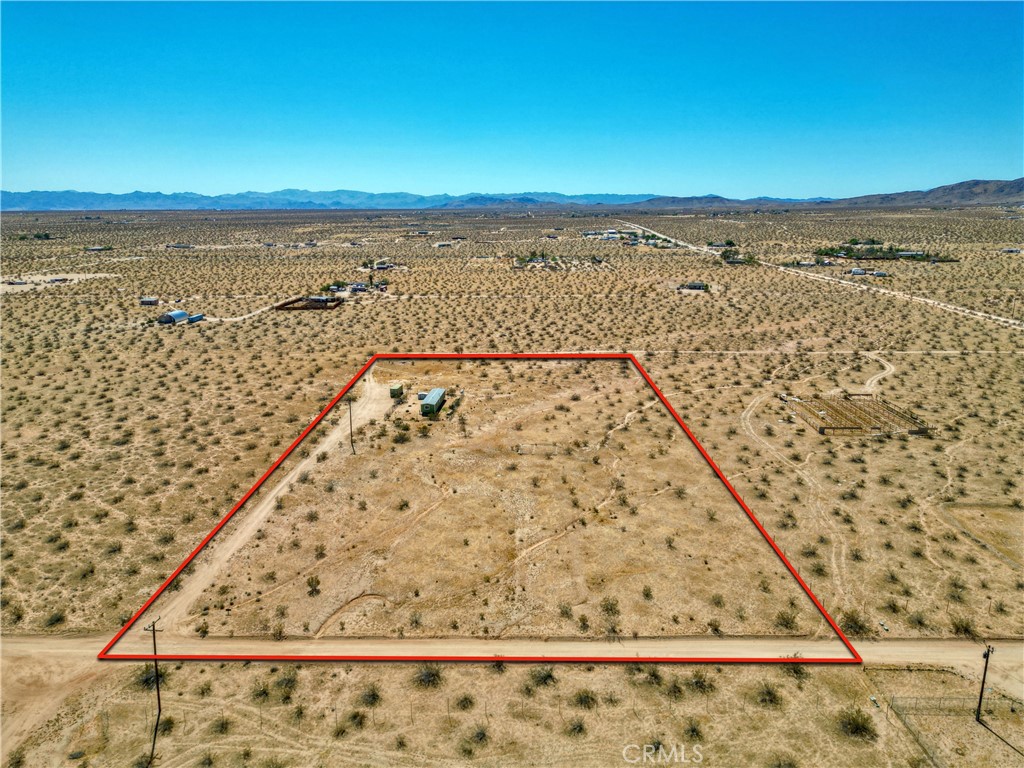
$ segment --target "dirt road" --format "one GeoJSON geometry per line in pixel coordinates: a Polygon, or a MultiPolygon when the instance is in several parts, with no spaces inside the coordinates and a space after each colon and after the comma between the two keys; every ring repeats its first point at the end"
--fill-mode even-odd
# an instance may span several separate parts
{"type": "MultiPolygon", "coordinates": [[[[220,570],[225,567],[232,556],[246,545],[272,514],[277,501],[303,472],[310,470],[316,462],[316,453],[333,450],[349,437],[349,419],[343,417],[308,456],[297,464],[254,504],[242,508],[231,521],[192,562],[193,572],[182,579],[182,589],[162,595],[150,609],[161,617],[161,626],[170,634],[191,634],[189,607],[201,597],[204,588],[215,581],[220,570]]],[[[373,420],[383,418],[392,403],[387,385],[377,383],[370,368],[361,379],[358,399],[352,404],[352,425],[355,430],[373,420]]],[[[142,617],[133,629],[136,635],[144,623],[142,617]]]]}
{"type": "MultiPolygon", "coordinates": [[[[299,654],[340,655],[502,656],[506,657],[543,656],[554,662],[567,658],[596,655],[624,660],[639,657],[782,657],[798,652],[805,658],[848,655],[838,640],[814,640],[803,638],[717,638],[709,637],[624,639],[615,643],[600,641],[460,638],[451,640],[310,638],[277,641],[267,638],[186,638],[167,631],[160,638],[162,653],[244,654],[270,656],[299,654]]],[[[3,637],[0,646],[0,670],[3,714],[0,733],[0,760],[4,760],[35,729],[55,716],[66,699],[94,687],[101,678],[124,668],[120,663],[96,661],[97,651],[108,641],[108,635],[66,636],[21,636],[3,637]]],[[[855,643],[866,665],[929,665],[949,667],[971,679],[980,679],[983,645],[980,641],[953,639],[881,640],[855,643]]],[[[1019,699],[1024,698],[1024,643],[1018,640],[993,641],[995,649],[987,677],[990,686],[1019,699]]],[[[148,650],[143,643],[140,652],[148,650]]]]}
{"type": "Polygon", "coordinates": [[[277,304],[270,304],[272,305],[265,306],[240,316],[227,318],[210,316],[206,318],[208,321],[215,322],[236,322],[243,321],[250,318],[272,309],[277,304]]]}

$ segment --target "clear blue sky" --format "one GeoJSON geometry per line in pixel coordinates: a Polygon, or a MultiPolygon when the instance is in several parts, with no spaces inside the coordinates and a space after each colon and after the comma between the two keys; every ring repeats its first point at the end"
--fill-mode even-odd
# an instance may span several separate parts
{"type": "Polygon", "coordinates": [[[1024,175],[1024,11],[1021,3],[481,3],[2,3],[2,186],[6,190],[192,191],[210,194],[290,188],[438,193],[552,191],[793,196],[838,196],[925,188],[972,178],[1012,178],[1024,175]]]}

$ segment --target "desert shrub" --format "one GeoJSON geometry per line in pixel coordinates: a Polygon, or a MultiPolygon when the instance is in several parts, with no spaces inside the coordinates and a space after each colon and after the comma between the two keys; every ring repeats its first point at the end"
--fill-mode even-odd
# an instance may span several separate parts
{"type": "Polygon", "coordinates": [[[810,677],[809,673],[804,665],[797,662],[792,663],[787,663],[782,665],[782,672],[787,675],[794,678],[799,683],[801,683],[810,677]]]}
{"type": "Polygon", "coordinates": [[[691,676],[684,681],[685,686],[693,692],[709,695],[715,691],[716,687],[714,682],[703,669],[698,669],[693,672],[691,676]]]}
{"type": "Polygon", "coordinates": [[[529,675],[529,679],[534,686],[549,686],[557,683],[557,679],[553,672],[553,668],[549,666],[544,666],[531,669],[529,675]]]}
{"type": "Polygon", "coordinates": [[[865,621],[861,616],[858,610],[853,609],[844,612],[839,622],[841,628],[845,634],[852,636],[863,636],[869,632],[869,627],[865,621]]]}
{"type": "Polygon", "coordinates": [[[588,689],[581,689],[575,693],[572,699],[572,704],[577,707],[584,709],[592,709],[597,706],[598,702],[597,695],[592,691],[588,689]]]}
{"type": "Polygon", "coordinates": [[[269,699],[270,691],[267,681],[256,681],[250,695],[253,701],[260,703],[269,699]]]}
{"type": "Polygon", "coordinates": [[[869,714],[858,707],[852,706],[841,711],[838,716],[838,724],[841,731],[849,736],[873,740],[878,736],[872,719],[869,714]]]}
{"type": "Polygon", "coordinates": [[[618,602],[615,598],[607,597],[602,600],[600,605],[602,613],[603,613],[610,618],[617,617],[620,613],[618,602]]]}
{"type": "Polygon", "coordinates": [[[776,707],[780,705],[782,701],[777,689],[772,683],[765,681],[760,684],[756,693],[756,697],[759,704],[766,707],[776,707]]]}
{"type": "MultiPolygon", "coordinates": [[[[155,672],[152,664],[147,664],[138,668],[134,677],[134,681],[136,686],[145,690],[154,690],[157,683],[157,673],[155,672]]],[[[163,668],[159,669],[159,678],[162,685],[167,681],[167,674],[163,668]]]]}
{"type": "Polygon", "coordinates": [[[421,688],[439,688],[443,683],[443,676],[441,668],[435,665],[422,665],[414,674],[413,679],[414,685],[421,688]]]}
{"type": "Polygon", "coordinates": [[[366,707],[372,708],[377,706],[381,703],[382,699],[378,686],[375,684],[370,684],[363,690],[359,696],[359,703],[366,707]]]}
{"type": "Polygon", "coordinates": [[[310,596],[316,596],[320,594],[320,579],[316,576],[310,576],[307,578],[308,594],[310,596]]]}
{"type": "Polygon", "coordinates": [[[581,718],[574,718],[566,725],[566,734],[573,737],[578,737],[583,736],[586,732],[586,728],[584,720],[581,718]]]}
{"type": "Polygon", "coordinates": [[[792,631],[797,628],[797,617],[795,611],[791,610],[782,610],[777,613],[773,624],[778,628],[783,630],[792,631]]]}
{"type": "Polygon", "coordinates": [[[951,626],[955,636],[974,637],[975,633],[973,622],[970,618],[962,616],[955,616],[951,618],[951,626]]]}

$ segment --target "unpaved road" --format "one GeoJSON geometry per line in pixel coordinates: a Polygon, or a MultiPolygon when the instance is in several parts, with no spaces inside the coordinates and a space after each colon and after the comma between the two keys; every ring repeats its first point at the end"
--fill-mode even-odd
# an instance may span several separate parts
{"type": "MultiPolygon", "coordinates": [[[[220,570],[225,567],[232,556],[245,546],[273,513],[277,501],[304,471],[310,470],[315,465],[317,452],[333,450],[349,437],[349,418],[342,418],[338,423],[305,459],[301,461],[251,506],[241,508],[230,522],[191,563],[194,570],[190,575],[181,577],[182,588],[175,592],[165,593],[151,606],[150,613],[156,612],[161,618],[161,626],[169,634],[187,635],[192,631],[188,624],[190,606],[201,597],[204,588],[215,581],[220,570]]],[[[357,429],[373,419],[383,418],[392,403],[387,385],[375,381],[372,368],[363,375],[360,384],[361,390],[357,400],[352,403],[352,428],[357,429]]],[[[132,629],[137,634],[144,623],[144,615],[132,629]]]]}
{"type": "MultiPolygon", "coordinates": [[[[803,638],[725,638],[701,637],[625,639],[614,643],[599,641],[460,638],[456,639],[357,639],[337,638],[272,640],[268,638],[183,638],[169,631],[160,636],[160,654],[195,653],[265,655],[377,655],[545,657],[555,663],[565,657],[600,656],[627,660],[638,657],[781,657],[798,652],[806,658],[848,655],[837,640],[814,640],[803,638]]],[[[0,647],[3,705],[0,759],[4,760],[29,733],[55,715],[66,698],[89,689],[100,677],[123,668],[115,662],[99,662],[95,657],[109,635],[65,636],[21,636],[3,637],[0,647]]],[[[972,679],[981,678],[983,643],[958,639],[883,639],[858,642],[856,647],[867,665],[923,665],[949,667],[972,679]]],[[[1024,698],[1024,642],[1017,640],[992,641],[995,650],[988,673],[988,684],[1018,699],[1024,698]]]]}
{"type": "Polygon", "coordinates": [[[227,318],[217,317],[207,317],[206,320],[213,322],[236,322],[243,321],[250,318],[272,309],[277,304],[273,304],[260,308],[240,316],[227,318]]]}
{"type": "MultiPolygon", "coordinates": [[[[760,265],[807,279],[838,284],[864,291],[891,296],[928,305],[936,308],[974,318],[997,323],[1011,328],[1024,329],[1024,321],[1012,319],[927,298],[880,287],[872,284],[856,282],[832,276],[812,273],[805,269],[785,267],[761,260],[757,260],[760,265]]],[[[706,255],[721,256],[718,252],[711,249],[682,241],[628,221],[616,220],[621,223],[666,239],[670,242],[706,255]]]]}

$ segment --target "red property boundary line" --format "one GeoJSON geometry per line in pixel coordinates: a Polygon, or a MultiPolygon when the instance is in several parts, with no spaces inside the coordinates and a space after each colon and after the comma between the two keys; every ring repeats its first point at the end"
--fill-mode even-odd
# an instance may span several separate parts
{"type": "Polygon", "coordinates": [[[384,661],[491,662],[497,659],[507,662],[558,663],[713,663],[717,664],[792,663],[793,658],[637,657],[463,656],[425,655],[253,655],[231,654],[111,654],[113,647],[265,482],[357,383],[371,366],[378,361],[440,360],[617,360],[632,363],[720,480],[843,643],[852,657],[800,658],[801,663],[826,664],[863,664],[863,659],[696,437],[691,431],[634,355],[627,353],[381,353],[372,356],[354,376],[230,510],[113,637],[96,657],[100,660],[289,661],[384,661]]]}

